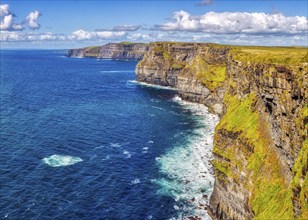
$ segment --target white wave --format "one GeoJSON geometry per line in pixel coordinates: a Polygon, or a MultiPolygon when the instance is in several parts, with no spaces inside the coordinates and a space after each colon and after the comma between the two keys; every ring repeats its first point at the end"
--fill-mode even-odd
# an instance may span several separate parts
{"type": "Polygon", "coordinates": [[[142,149],[143,151],[141,152],[145,154],[146,153],[148,153],[148,151],[149,147],[143,147],[142,149]]]}
{"type": "Polygon", "coordinates": [[[152,102],[158,103],[162,101],[157,99],[152,98],[152,99],[149,100],[152,102]]]}
{"type": "Polygon", "coordinates": [[[133,185],[139,184],[140,183],[140,179],[137,178],[131,181],[132,186],[133,185]]]}
{"type": "Polygon", "coordinates": [[[130,70],[103,70],[99,72],[102,73],[123,73],[124,72],[129,73],[133,73],[136,71],[130,70]]]}
{"type": "Polygon", "coordinates": [[[154,106],[150,106],[156,109],[157,109],[165,111],[165,109],[160,107],[154,106]]]}
{"type": "Polygon", "coordinates": [[[110,143],[110,146],[116,148],[121,147],[123,145],[119,143],[110,143]]]}
{"type": "Polygon", "coordinates": [[[44,158],[42,159],[43,163],[44,163],[52,167],[56,167],[67,166],[72,165],[76,163],[84,161],[81,158],[77,157],[70,156],[64,155],[58,155],[54,154],[56,155],[51,155],[50,157],[44,158]]]}
{"type": "Polygon", "coordinates": [[[125,154],[127,158],[130,158],[131,156],[130,152],[126,150],[123,151],[124,156],[125,154]]]}
{"type": "Polygon", "coordinates": [[[104,159],[101,160],[103,161],[111,159],[110,158],[110,156],[108,154],[107,157],[106,155],[104,159]]]}
{"type": "Polygon", "coordinates": [[[104,145],[100,145],[100,146],[94,148],[94,150],[104,148],[105,146],[104,145]]]}
{"type": "Polygon", "coordinates": [[[186,109],[193,113],[193,117],[198,123],[195,129],[191,135],[187,137],[185,141],[182,145],[176,146],[164,155],[155,159],[165,177],[154,181],[161,187],[157,193],[173,197],[175,201],[175,207],[178,207],[179,218],[185,218],[196,215],[204,219],[210,219],[206,211],[200,207],[209,203],[209,198],[213,190],[214,182],[213,170],[210,162],[213,158],[212,154],[213,140],[213,134],[218,120],[217,116],[209,113],[207,108],[203,105],[184,101],[177,96],[172,99],[186,109]]]}
{"type": "Polygon", "coordinates": [[[153,144],[154,143],[151,139],[148,143],[153,144]]]}
{"type": "Polygon", "coordinates": [[[178,89],[171,87],[167,86],[163,86],[151,84],[142,82],[139,82],[135,80],[129,80],[128,82],[136,84],[143,86],[155,88],[160,89],[171,90],[178,91],[178,89]]]}

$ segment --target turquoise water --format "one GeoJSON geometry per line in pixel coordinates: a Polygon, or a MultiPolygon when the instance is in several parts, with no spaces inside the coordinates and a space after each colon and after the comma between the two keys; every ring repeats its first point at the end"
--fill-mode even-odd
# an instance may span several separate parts
{"type": "Polygon", "coordinates": [[[0,94],[1,102],[0,171],[1,185],[0,218],[11,219],[174,219],[197,214],[206,218],[206,212],[199,208],[208,202],[207,198],[213,187],[213,177],[210,165],[213,129],[217,120],[215,116],[208,114],[205,108],[199,105],[184,102],[177,97],[177,91],[136,84],[134,69],[137,62],[88,59],[75,59],[63,57],[64,51],[1,51],[1,81],[0,94]]]}

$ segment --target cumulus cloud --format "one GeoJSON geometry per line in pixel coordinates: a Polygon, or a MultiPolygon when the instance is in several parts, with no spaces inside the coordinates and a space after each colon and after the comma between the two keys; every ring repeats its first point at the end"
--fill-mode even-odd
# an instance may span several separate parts
{"type": "Polygon", "coordinates": [[[286,16],[282,14],[249,13],[245,12],[224,12],[222,13],[210,12],[200,16],[193,16],[184,11],[179,11],[174,13],[171,21],[161,25],[155,25],[156,29],[164,31],[177,31],[200,32],[206,33],[227,34],[243,33],[246,34],[300,34],[307,33],[308,29],[308,25],[307,18],[303,16],[286,16]]]}
{"type": "Polygon", "coordinates": [[[14,17],[16,17],[10,10],[10,8],[8,4],[4,4],[0,5],[0,30],[5,31],[20,31],[25,29],[25,25],[27,25],[31,30],[35,30],[40,28],[40,24],[38,22],[38,17],[42,15],[39,11],[35,10],[35,11],[29,13],[27,17],[20,23],[15,23],[14,21],[14,17]]]}
{"type": "Polygon", "coordinates": [[[7,4],[2,4],[4,5],[0,5],[0,15],[1,17],[11,14],[9,10],[9,5],[7,4]]]}
{"type": "Polygon", "coordinates": [[[122,37],[126,35],[127,33],[124,31],[91,31],[91,32],[83,30],[79,30],[72,32],[68,37],[69,40],[86,40],[105,39],[114,39],[122,37]]]}
{"type": "Polygon", "coordinates": [[[14,14],[10,12],[9,5],[7,4],[2,4],[4,5],[0,5],[0,30],[14,31],[19,30],[23,30],[24,28],[22,24],[15,23],[14,24],[13,19],[15,16],[14,14]]]}
{"type": "Polygon", "coordinates": [[[33,30],[38,29],[40,28],[40,24],[38,22],[38,17],[42,15],[39,11],[35,10],[35,11],[29,13],[29,14],[25,19],[27,24],[29,28],[33,30]]]}
{"type": "Polygon", "coordinates": [[[0,27],[1,30],[8,30],[12,25],[13,16],[10,14],[11,15],[7,15],[3,16],[3,19],[1,20],[0,27]]]}

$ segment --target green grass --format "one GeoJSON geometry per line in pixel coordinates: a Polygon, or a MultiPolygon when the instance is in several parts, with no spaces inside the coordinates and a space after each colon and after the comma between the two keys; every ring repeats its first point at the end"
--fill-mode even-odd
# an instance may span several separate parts
{"type": "Polygon", "coordinates": [[[212,91],[214,91],[218,88],[222,86],[226,79],[226,65],[224,64],[209,64],[206,62],[206,58],[205,58],[201,56],[197,55],[194,59],[191,65],[189,64],[185,67],[184,71],[193,75],[199,80],[209,89],[212,91]]]}
{"type": "Polygon", "coordinates": [[[120,44],[128,45],[133,44],[133,42],[125,41],[124,42],[120,42],[120,44]]]}
{"type": "MultiPolygon", "coordinates": [[[[152,51],[157,56],[161,56],[164,67],[174,67],[183,68],[181,74],[196,78],[212,91],[217,91],[217,89],[228,84],[229,88],[224,97],[224,104],[226,108],[226,112],[217,126],[215,132],[213,153],[217,155],[212,163],[216,170],[216,177],[222,181],[235,181],[250,192],[249,205],[254,213],[255,219],[294,219],[293,215],[292,190],[300,189],[298,200],[303,210],[298,219],[308,219],[308,207],[307,203],[308,189],[307,171],[308,139],[305,140],[293,167],[294,177],[291,184],[285,181],[280,161],[272,144],[272,138],[268,126],[268,122],[255,109],[256,104],[260,97],[253,93],[248,94],[242,98],[235,92],[240,90],[238,83],[227,78],[225,64],[208,63],[206,55],[196,55],[190,63],[179,63],[169,49],[176,42],[151,43],[152,51]],[[242,170],[246,175],[244,181],[239,181],[239,174],[242,170]]],[[[308,70],[308,48],[300,47],[252,47],[209,44],[210,47],[225,48],[233,48],[229,54],[230,58],[241,61],[243,66],[254,68],[257,63],[264,65],[269,64],[268,71],[264,76],[270,77],[277,73],[276,66],[284,66],[292,71],[292,79],[297,86],[303,88],[308,85],[304,78],[308,70]]],[[[300,131],[300,135],[307,137],[308,124],[303,125],[303,121],[308,117],[308,104],[299,113],[295,124],[300,131]]],[[[291,101],[287,91],[282,93],[280,103],[291,101]]],[[[138,65],[149,65],[145,57],[138,65]]],[[[241,73],[249,76],[251,72],[241,73]]]]}
{"type": "Polygon", "coordinates": [[[88,57],[98,57],[100,54],[101,47],[99,46],[89,46],[91,47],[86,47],[85,50],[85,56],[88,57]]]}
{"type": "Polygon", "coordinates": [[[245,62],[254,63],[274,64],[293,65],[298,65],[304,63],[308,63],[308,48],[302,47],[262,47],[234,46],[230,53],[234,59],[245,62]]]}
{"type": "Polygon", "coordinates": [[[297,198],[300,204],[301,208],[301,212],[299,216],[299,219],[308,219],[308,206],[307,202],[308,194],[308,173],[307,175],[308,169],[308,136],[307,138],[308,125],[307,120],[308,122],[308,104],[306,104],[301,110],[298,115],[296,122],[297,129],[299,129],[300,133],[305,140],[304,141],[301,147],[301,149],[298,155],[293,168],[293,174],[294,176],[292,182],[292,187],[294,191],[298,191],[299,195],[299,198],[297,198]]]}
{"type": "Polygon", "coordinates": [[[286,184],[280,172],[279,160],[276,155],[273,149],[270,148],[270,138],[266,128],[266,124],[254,109],[256,99],[256,95],[252,93],[247,96],[240,99],[227,93],[224,100],[227,107],[227,111],[217,126],[216,131],[225,130],[230,133],[238,133],[237,141],[231,147],[235,153],[241,147],[237,143],[241,143],[252,147],[251,152],[246,155],[247,165],[242,164],[236,153],[233,154],[228,150],[222,148],[215,143],[220,142],[215,135],[214,149],[213,152],[216,153],[227,151],[221,156],[228,157],[232,164],[226,165],[218,165],[221,161],[214,160],[214,167],[224,173],[229,177],[238,181],[237,173],[234,172],[233,166],[240,170],[245,168],[248,173],[247,178],[242,184],[252,193],[249,201],[255,215],[255,219],[271,219],[275,218],[284,219],[293,219],[293,206],[291,198],[291,189],[286,184]]]}

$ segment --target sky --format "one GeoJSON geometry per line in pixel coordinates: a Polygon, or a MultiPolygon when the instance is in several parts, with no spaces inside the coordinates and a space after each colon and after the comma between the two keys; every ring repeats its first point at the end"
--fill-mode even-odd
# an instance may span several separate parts
{"type": "Polygon", "coordinates": [[[301,46],[308,46],[308,4],[306,0],[182,0],[111,0],[107,1],[75,0],[42,0],[38,1],[32,0],[0,0],[0,49],[18,49],[63,48],[63,49],[105,44],[111,42],[121,42],[125,41],[134,42],[171,41],[207,42],[238,45],[301,46]]]}

